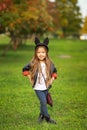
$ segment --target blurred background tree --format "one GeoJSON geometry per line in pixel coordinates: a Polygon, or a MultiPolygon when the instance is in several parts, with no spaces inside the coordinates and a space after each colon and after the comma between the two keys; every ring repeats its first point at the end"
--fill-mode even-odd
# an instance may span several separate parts
{"type": "Polygon", "coordinates": [[[51,31],[52,22],[52,18],[48,13],[46,8],[46,4],[45,1],[37,0],[33,0],[33,2],[30,0],[17,0],[19,1],[13,0],[14,1],[8,0],[2,0],[2,1],[0,5],[1,9],[0,10],[0,28],[0,32],[6,33],[4,32],[9,32],[9,36],[11,37],[11,42],[13,46],[14,49],[16,49],[18,45],[18,44],[22,43],[23,40],[27,38],[28,35],[32,35],[33,33],[37,33],[41,34],[47,31],[51,31]]]}
{"type": "Polygon", "coordinates": [[[58,8],[60,15],[60,22],[61,28],[63,32],[63,35],[64,37],[69,36],[79,36],[79,32],[81,28],[82,20],[81,13],[80,12],[80,8],[77,4],[78,1],[76,0],[60,0],[62,1],[56,0],[58,8]]]}
{"type": "Polygon", "coordinates": [[[17,49],[18,45],[28,38],[28,37],[33,35],[33,34],[37,35],[41,35],[49,33],[61,37],[74,36],[74,37],[79,35],[79,32],[81,28],[82,20],[82,19],[79,6],[77,4],[77,0],[60,0],[62,1],[57,0],[53,2],[52,2],[48,0],[7,0],[0,0],[0,33],[7,33],[11,39],[10,43],[8,44],[12,44],[13,48],[16,49],[17,49]]]}

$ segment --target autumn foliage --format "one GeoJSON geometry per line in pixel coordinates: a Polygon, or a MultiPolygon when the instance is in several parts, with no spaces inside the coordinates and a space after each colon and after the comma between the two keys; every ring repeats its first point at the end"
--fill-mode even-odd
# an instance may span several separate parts
{"type": "Polygon", "coordinates": [[[11,0],[5,0],[1,2],[0,7],[1,14],[3,22],[2,25],[3,27],[3,24],[6,25],[6,26],[11,33],[12,30],[12,32],[17,30],[18,31],[14,33],[23,34],[28,34],[28,33],[30,34],[35,32],[36,33],[42,33],[48,30],[51,30],[52,21],[52,17],[47,13],[46,7],[46,3],[41,1],[42,0],[32,0],[34,1],[28,0],[23,2],[23,0],[22,1],[21,3],[15,3],[15,0],[14,1],[13,3],[11,0]]]}
{"type": "Polygon", "coordinates": [[[17,48],[18,44],[22,43],[22,40],[26,39],[29,36],[33,34],[39,34],[41,35],[45,33],[57,33],[57,35],[60,35],[61,31],[63,35],[73,35],[77,32],[78,34],[80,27],[81,20],[80,16],[79,9],[76,4],[77,2],[77,0],[73,0],[71,1],[67,0],[63,0],[59,1],[57,0],[54,2],[53,3],[48,0],[0,0],[0,33],[8,33],[11,38],[12,44],[15,49],[17,48]]]}
{"type": "Polygon", "coordinates": [[[1,23],[0,25],[0,29],[6,31],[4,32],[9,32],[9,36],[10,36],[13,42],[13,45],[17,46],[20,42],[19,41],[20,39],[27,38],[28,35],[33,35],[31,34],[35,33],[39,34],[37,33],[43,34],[44,32],[51,31],[52,29],[52,24],[53,26],[52,19],[52,18],[47,11],[47,9],[45,1],[37,0],[38,1],[34,0],[33,1],[29,0],[25,0],[27,1],[23,0],[19,1],[13,0],[14,1],[8,0],[2,0],[0,3],[0,14],[1,18],[0,19],[1,23]]]}

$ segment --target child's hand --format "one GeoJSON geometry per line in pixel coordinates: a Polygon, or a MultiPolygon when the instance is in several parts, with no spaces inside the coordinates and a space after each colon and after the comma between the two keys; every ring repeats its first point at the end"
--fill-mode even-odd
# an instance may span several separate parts
{"type": "Polygon", "coordinates": [[[50,85],[53,83],[54,79],[53,77],[52,77],[49,82],[49,86],[50,85]]]}
{"type": "Polygon", "coordinates": [[[31,79],[30,75],[27,75],[27,76],[29,80],[31,85],[33,84],[31,80],[31,79]]]}

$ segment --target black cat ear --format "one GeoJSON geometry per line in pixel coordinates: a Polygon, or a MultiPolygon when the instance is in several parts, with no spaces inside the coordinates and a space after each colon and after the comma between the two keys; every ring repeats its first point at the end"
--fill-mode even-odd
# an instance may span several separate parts
{"type": "Polygon", "coordinates": [[[48,37],[44,39],[44,44],[48,45],[49,41],[48,37]]]}
{"type": "Polygon", "coordinates": [[[36,44],[40,43],[40,41],[36,36],[35,39],[35,44],[38,45],[36,44]]]}

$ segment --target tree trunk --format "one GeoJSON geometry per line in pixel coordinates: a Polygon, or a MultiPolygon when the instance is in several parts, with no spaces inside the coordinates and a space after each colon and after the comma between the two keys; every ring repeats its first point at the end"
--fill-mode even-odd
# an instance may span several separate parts
{"type": "Polygon", "coordinates": [[[7,52],[11,46],[12,44],[12,38],[9,43],[6,47],[2,55],[3,56],[5,56],[7,52]]]}

